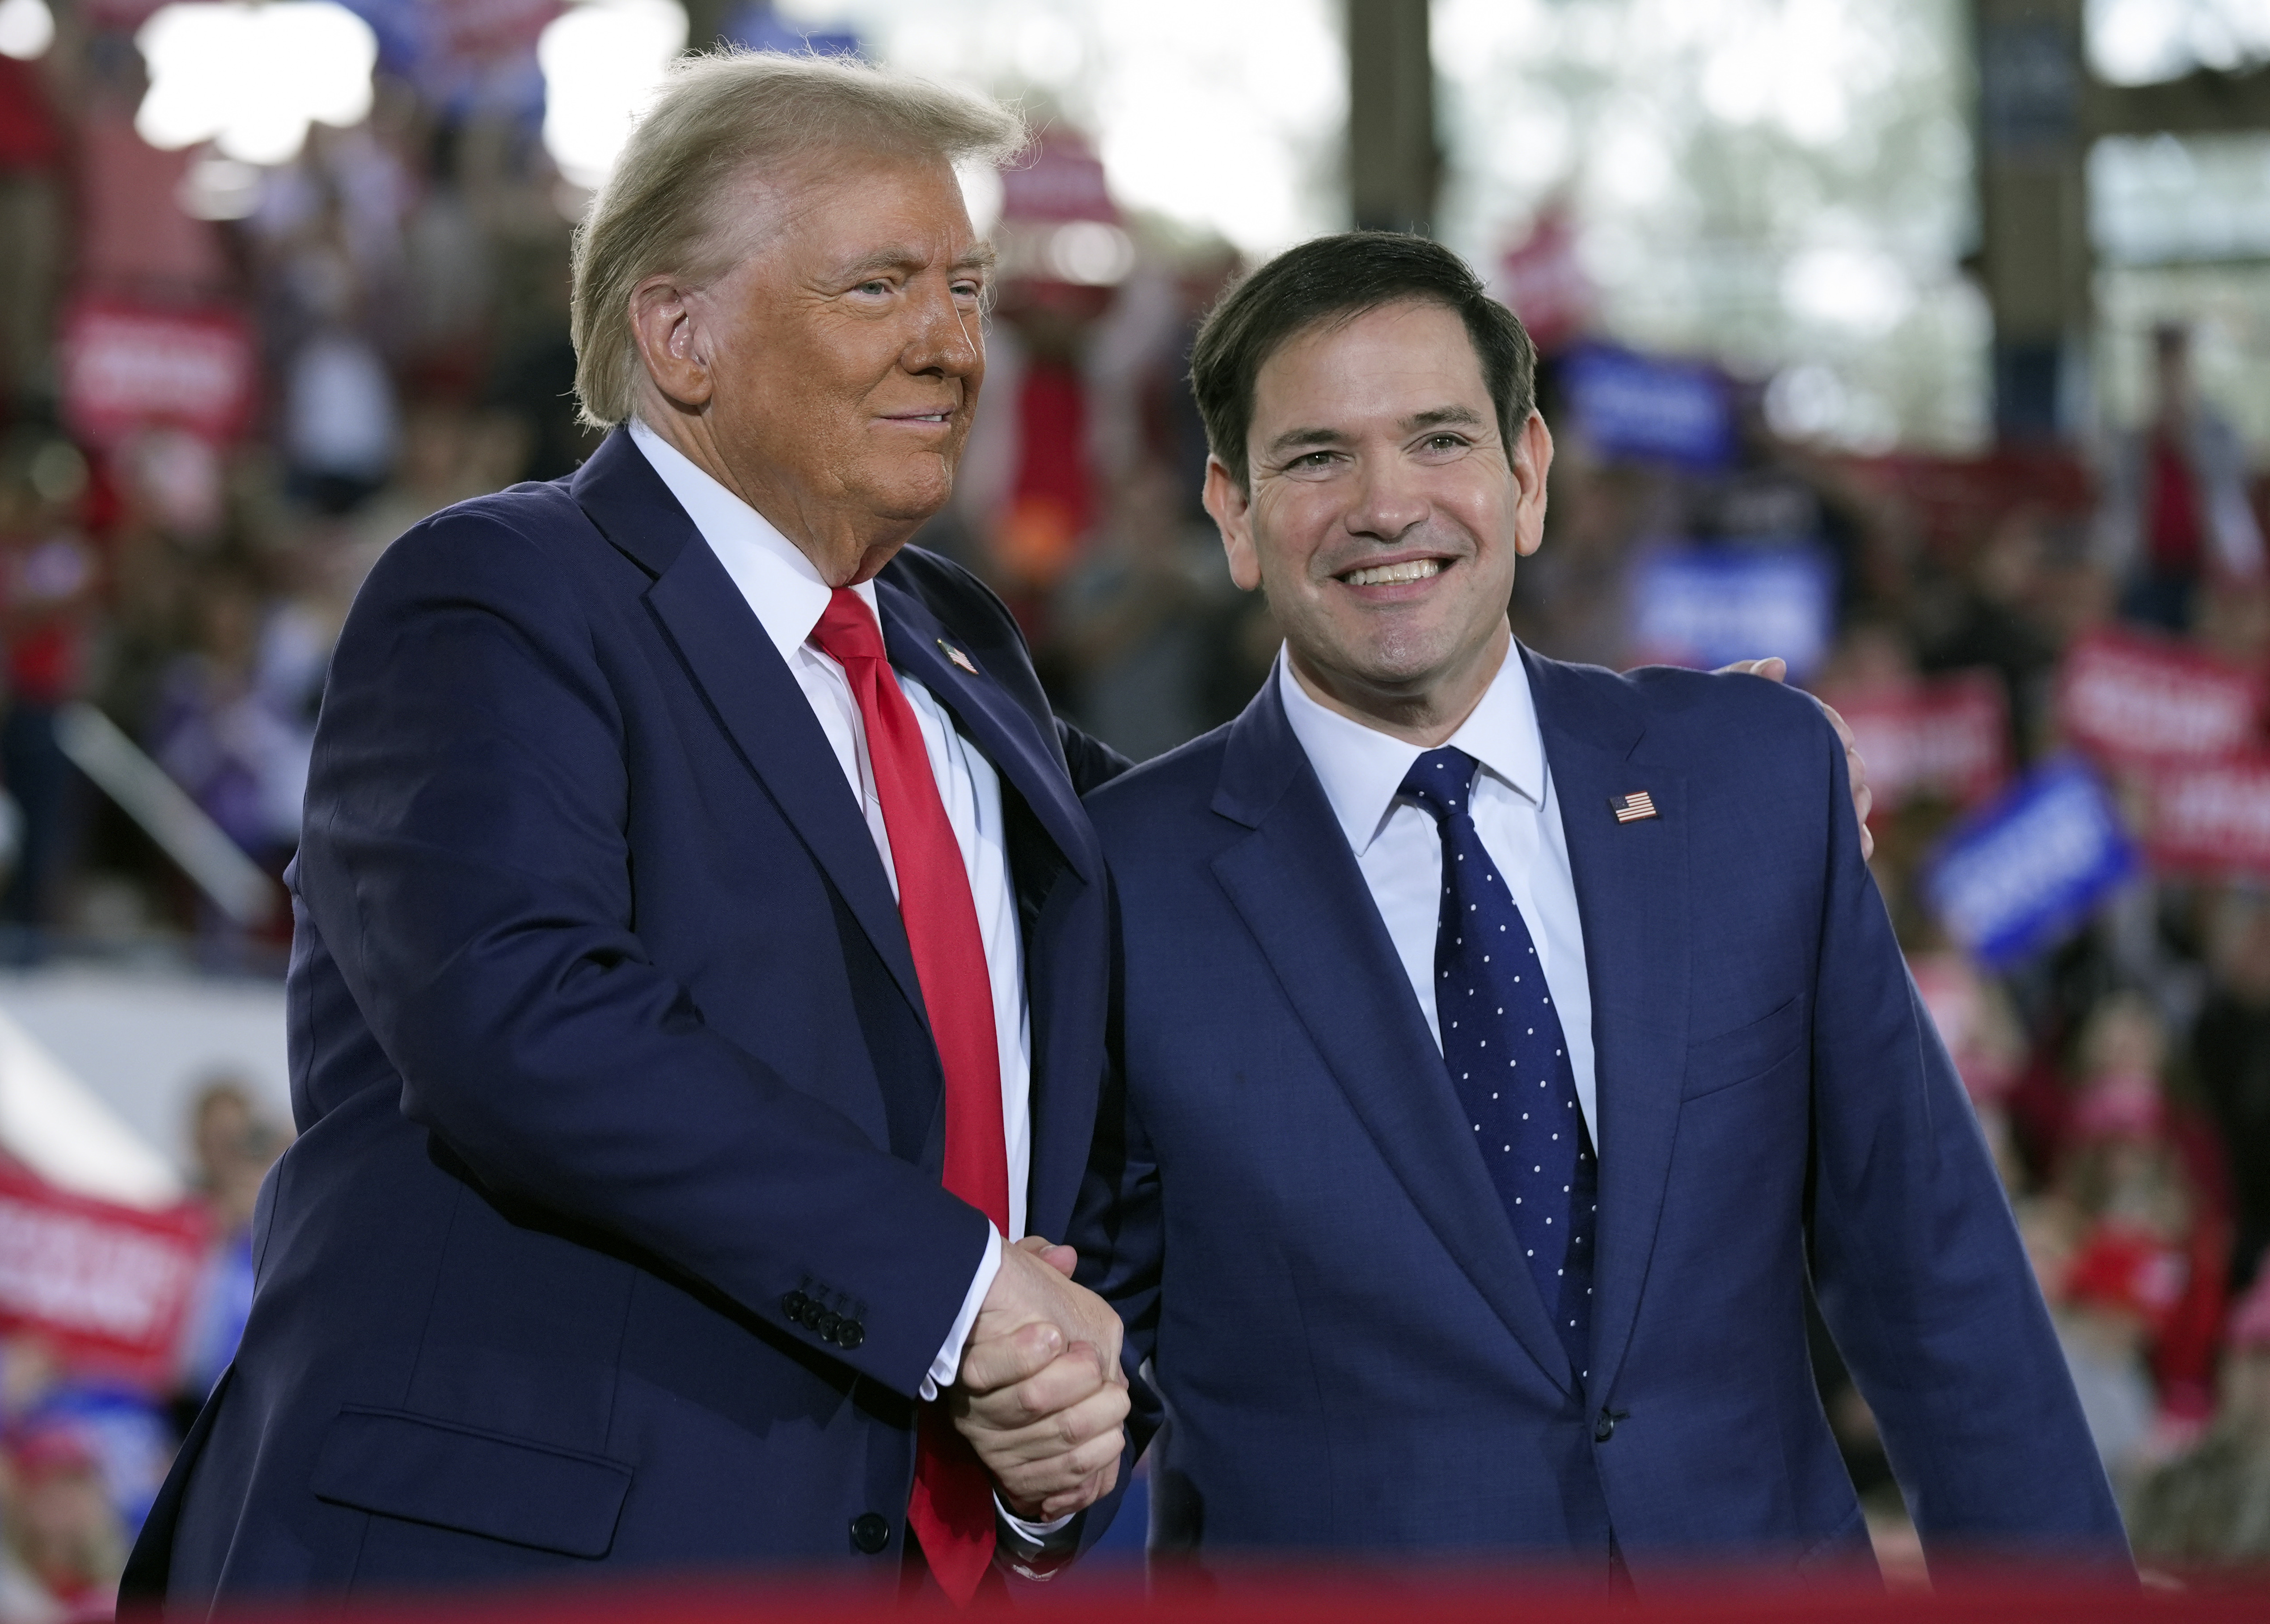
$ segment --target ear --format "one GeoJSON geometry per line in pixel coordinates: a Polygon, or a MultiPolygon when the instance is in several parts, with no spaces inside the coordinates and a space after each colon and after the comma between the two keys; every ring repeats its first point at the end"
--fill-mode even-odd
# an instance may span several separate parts
{"type": "Polygon", "coordinates": [[[694,291],[667,277],[657,276],[639,284],[631,295],[631,327],[649,382],[675,406],[698,410],[708,404],[716,384],[708,362],[708,350],[694,291]]]}
{"type": "Polygon", "coordinates": [[[1522,426],[1512,446],[1511,468],[1517,492],[1514,517],[1516,551],[1519,556],[1533,555],[1541,547],[1543,525],[1547,508],[1547,479],[1554,453],[1552,436],[1540,414],[1533,410],[1522,426]]]}
{"type": "Polygon", "coordinates": [[[1251,530],[1251,494],[1218,456],[1209,456],[1202,494],[1203,504],[1218,526],[1234,583],[1243,590],[1252,591],[1261,585],[1259,561],[1251,530]]]}

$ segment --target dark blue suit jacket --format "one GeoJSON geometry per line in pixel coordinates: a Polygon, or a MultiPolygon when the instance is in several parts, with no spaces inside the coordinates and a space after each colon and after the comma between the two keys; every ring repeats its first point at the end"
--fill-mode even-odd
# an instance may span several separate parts
{"type": "Polygon", "coordinates": [[[1873,1411],[1927,1544],[2080,1547],[2125,1563],[2122,1527],[1971,1109],[1914,991],[1858,842],[1840,746],[1809,698],[1767,682],[1658,669],[1620,675],[1525,656],[1575,874],[1594,1012],[1601,1173],[1591,1380],[1580,1386],[1546,1316],[1390,938],[1272,683],[1237,721],[1091,796],[1120,920],[1110,1078],[1074,1240],[1087,1279],[1123,1310],[1131,1369],[1148,1361],[1135,1436],[1171,1414],[1154,1475],[1154,1540],[1236,1551],[1523,1553],[1646,1568],[1739,1557],[1799,1567],[1868,1559],[1861,1512],[1817,1398],[1806,1340],[1808,1285],[1873,1411]],[[1619,825],[1609,799],[1644,789],[1660,817],[1619,825]]]}
{"type": "MultiPolygon", "coordinates": [[[[899,914],[860,812],[803,694],[725,571],[635,447],[618,432],[573,478],[459,505],[414,528],[385,553],[355,604],[330,671],[297,864],[288,1025],[299,1137],[266,1186],[256,1227],[258,1286],[241,1354],[184,1451],[137,1554],[131,1589],[167,1581],[176,1598],[778,1561],[837,1561],[894,1583],[914,1457],[912,1398],[960,1307],[986,1239],[984,1217],[942,1190],[942,1079],[899,914]]],[[[924,683],[1000,771],[1027,963],[1034,1058],[1030,1225],[1051,1235],[1066,1227],[1090,1139],[1102,1048],[1108,960],[1104,871],[1076,793],[1121,763],[1054,723],[1010,615],[965,572],[909,549],[878,578],[882,622],[894,662],[924,683]]]]}

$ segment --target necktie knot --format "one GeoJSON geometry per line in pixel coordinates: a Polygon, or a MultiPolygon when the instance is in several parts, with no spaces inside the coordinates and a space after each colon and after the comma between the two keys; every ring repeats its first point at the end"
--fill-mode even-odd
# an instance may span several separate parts
{"type": "Polygon", "coordinates": [[[886,660],[886,655],[877,617],[851,588],[835,588],[811,637],[823,652],[842,665],[856,659],[886,660]]]}
{"type": "Polygon", "coordinates": [[[1421,753],[1413,764],[1399,787],[1398,795],[1415,800],[1440,823],[1451,815],[1466,812],[1479,762],[1463,750],[1446,745],[1421,753]]]}

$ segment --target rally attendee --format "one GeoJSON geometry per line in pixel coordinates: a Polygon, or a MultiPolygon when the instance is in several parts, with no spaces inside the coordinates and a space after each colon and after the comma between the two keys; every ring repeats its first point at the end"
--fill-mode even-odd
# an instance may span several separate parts
{"type": "Polygon", "coordinates": [[[1532,404],[1529,341],[1460,260],[1425,240],[1364,233],[1310,241],[1262,267],[1212,315],[1192,361],[1213,449],[1206,493],[1239,585],[1266,591],[1287,642],[1273,678],[1239,720],[1091,796],[1124,935],[1113,997],[1122,1035],[1075,1240],[1082,1273],[1126,1316],[1140,1443],[1169,1411],[1153,1529],[1214,1554],[1274,1551],[1530,1553],[1647,1578],[1700,1560],[1754,1560],[1805,1573],[1870,1560],[1861,1510],[1814,1392],[1804,1328],[1810,1290],[1869,1403],[1930,1551],[2021,1550],[2126,1568],[2119,1517],[1964,1092],[1910,984],[1850,814],[1844,753],[1811,701],[1767,683],[1660,669],[1624,676],[1539,659],[1511,641],[1505,615],[1517,559],[1539,546],[1553,441],[1532,404]]]}
{"type": "Polygon", "coordinates": [[[2220,1384],[2220,1405],[2214,1427],[2196,1450],[2149,1477],[2132,1498],[2130,1524],[2140,1556],[2181,1563],[2220,1562],[2259,1564],[2270,1557],[2270,1279],[2259,1281],[2231,1313],[2220,1384]]]}
{"type": "Polygon", "coordinates": [[[197,1173],[196,1190],[208,1219],[206,1254],[181,1343],[176,1391],[184,1431],[234,1356],[249,1310],[255,1273],[251,1227],[262,1181],[284,1144],[256,1109],[244,1083],[224,1074],[206,1082],[195,1097],[190,1116],[190,1140],[197,1173]]]}
{"type": "Polygon", "coordinates": [[[2253,581],[2265,567],[2264,538],[2248,501],[2245,449],[2227,420],[2200,396],[2193,374],[2190,329],[2170,323],[2153,330],[2155,412],[2148,425],[2118,441],[2108,475],[2101,534],[2102,554],[2125,583],[2122,608],[2127,618],[2176,632],[2187,631],[2194,622],[2201,583],[2221,580],[2253,581]]]}
{"type": "Polygon", "coordinates": [[[2259,888],[2234,886],[2216,901],[2209,947],[2212,989],[2197,1022],[2191,1045],[2192,1065],[2217,1127],[2232,1189],[2235,1225],[2233,1283],[2241,1287],[2261,1276],[2260,1261],[2270,1246],[2270,900],[2259,888]]]}
{"type": "Polygon", "coordinates": [[[2129,1487],[2162,1452],[2155,1434],[2157,1402],[2144,1353],[2179,1298],[2185,1276],[2185,1258],[2149,1233],[2122,1225],[2101,1225],[2088,1234],[2064,1272],[2062,1300],[2056,1309],[2059,1337],[2088,1428],[2108,1474],[2118,1487],[2129,1487]]]}
{"type": "Polygon", "coordinates": [[[2092,1012],[2077,1042],[2081,1072],[2067,1116],[2053,1174],[2053,1185],[2088,1220],[2134,1238],[2166,1257],[2158,1274],[2167,1294],[2149,1316],[2148,1356],[2162,1413],[2161,1450],[2197,1433],[2211,1411],[2213,1376],[2224,1311],[2230,1230],[2227,1180],[2212,1130],[2198,1113],[2170,1103],[2161,1079],[2167,1049],[2164,1022],[2148,1001],[2131,990],[2103,998],[2092,1012]]]}
{"type": "MultiPolygon", "coordinates": [[[[575,287],[581,403],[612,434],[574,478],[450,508],[391,545],[360,592],[330,669],[293,884],[297,928],[288,997],[300,1129],[263,1198],[256,1290],[241,1350],[193,1432],[136,1554],[132,1583],[197,1608],[242,1595],[773,1563],[828,1564],[892,1587],[909,1570],[967,1599],[994,1558],[997,1510],[985,1473],[937,1404],[972,1336],[1058,1357],[1078,1379],[1050,1461],[1024,1468],[1013,1436],[995,1453],[1009,1510],[1054,1519],[1109,1487],[1119,1456],[1118,1321],[1036,1241],[1065,1227],[1088,1145],[1103,1044],[1107,921],[1102,860],[1076,797],[1119,762],[1054,722],[1013,621],[961,571],[901,545],[946,499],[981,382],[988,253],[972,234],[953,163],[1013,150],[1021,127],[998,107],[845,61],[738,55],[679,64],[584,221],[575,287]]],[[[1015,1430],[964,1391],[952,1407],[975,1434],[1015,1430]]]]}
{"type": "Polygon", "coordinates": [[[13,1624],[88,1624],[112,1617],[124,1543],[93,1442],[80,1425],[69,1419],[37,1420],[16,1434],[7,1448],[4,1541],[0,1541],[0,1616],[13,1624]]]}
{"type": "Polygon", "coordinates": [[[197,635],[195,646],[173,661],[160,677],[150,730],[150,752],[168,774],[241,849],[274,871],[280,871],[298,837],[309,746],[308,718],[271,693],[261,679],[262,621],[268,604],[260,582],[245,571],[213,569],[200,582],[191,597],[197,635]]]}

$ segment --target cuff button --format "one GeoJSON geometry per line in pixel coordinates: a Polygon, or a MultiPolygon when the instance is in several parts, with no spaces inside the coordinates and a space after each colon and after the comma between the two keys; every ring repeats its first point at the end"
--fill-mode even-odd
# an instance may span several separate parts
{"type": "Polygon", "coordinates": [[[860,1346],[864,1340],[864,1325],[855,1319],[846,1319],[839,1326],[835,1339],[837,1345],[845,1351],[854,1350],[860,1346]]]}

